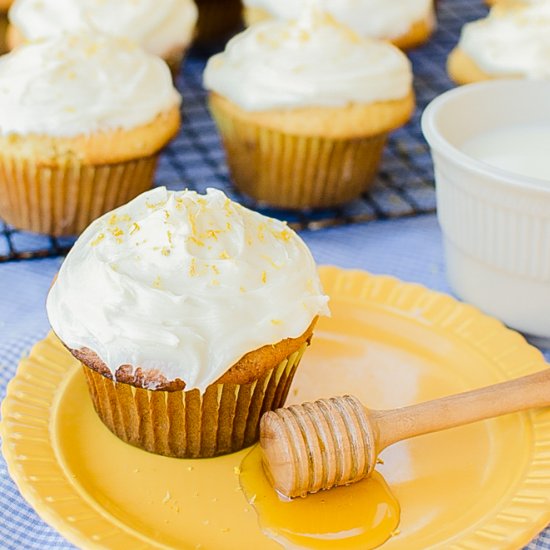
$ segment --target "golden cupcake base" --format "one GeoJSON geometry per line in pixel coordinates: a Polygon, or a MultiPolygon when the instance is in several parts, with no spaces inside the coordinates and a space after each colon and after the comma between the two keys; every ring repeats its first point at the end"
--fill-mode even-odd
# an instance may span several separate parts
{"type": "Polygon", "coordinates": [[[152,186],[158,155],[113,164],[91,165],[68,161],[56,166],[46,166],[28,159],[0,155],[0,216],[9,224],[18,229],[57,236],[77,235],[99,216],[127,202],[148,189],[152,186]]]}
{"type": "Polygon", "coordinates": [[[276,367],[263,374],[259,379],[247,384],[217,384],[209,386],[203,395],[198,390],[178,391],[147,390],[119,382],[114,382],[90,368],[83,366],[94,408],[105,425],[123,441],[153,453],[180,458],[207,458],[238,451],[258,440],[259,421],[264,412],[281,407],[285,401],[296,370],[308,344],[306,343],[276,367]]]}

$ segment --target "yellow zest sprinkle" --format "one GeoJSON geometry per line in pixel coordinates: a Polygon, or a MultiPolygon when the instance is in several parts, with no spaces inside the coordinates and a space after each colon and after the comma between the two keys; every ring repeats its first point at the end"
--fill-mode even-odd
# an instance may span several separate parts
{"type": "Polygon", "coordinates": [[[245,287],[241,286],[240,288],[240,292],[243,293],[247,292],[246,291],[245,287]]]}
{"type": "Polygon", "coordinates": [[[262,223],[258,225],[258,238],[262,243],[265,239],[265,224],[262,223]]]}
{"type": "Polygon", "coordinates": [[[91,243],[91,246],[97,246],[105,237],[104,233],[100,233],[91,243]]]}
{"type": "Polygon", "coordinates": [[[208,204],[206,200],[206,199],[200,197],[197,199],[197,203],[203,207],[203,210],[207,205],[208,204]]]}
{"type": "Polygon", "coordinates": [[[171,252],[169,248],[167,247],[162,247],[161,252],[162,255],[165,256],[169,256],[171,252]]]}
{"type": "Polygon", "coordinates": [[[197,275],[196,260],[195,258],[192,258],[190,266],[189,271],[190,276],[193,277],[197,275]]]}
{"type": "Polygon", "coordinates": [[[220,272],[217,266],[216,265],[212,265],[211,267],[214,273],[218,275],[220,274],[220,272]]]}
{"type": "Polygon", "coordinates": [[[217,234],[221,232],[220,230],[208,230],[206,234],[207,236],[207,238],[212,238],[217,241],[218,239],[217,234]]]}
{"type": "Polygon", "coordinates": [[[262,282],[264,285],[267,281],[267,275],[266,271],[263,271],[262,274],[262,282]]]}
{"type": "Polygon", "coordinates": [[[155,209],[159,207],[164,205],[166,203],[163,201],[161,201],[157,203],[151,203],[148,201],[146,201],[146,207],[151,209],[155,209]]]}
{"type": "Polygon", "coordinates": [[[289,230],[285,229],[275,234],[276,238],[283,241],[284,242],[288,242],[291,238],[291,234],[289,230]]]}
{"type": "Polygon", "coordinates": [[[119,237],[123,235],[124,235],[124,231],[119,228],[120,227],[116,227],[114,228],[109,230],[111,234],[115,237],[119,237]]]}
{"type": "Polygon", "coordinates": [[[179,198],[174,199],[176,200],[176,209],[181,210],[182,206],[183,208],[183,203],[184,203],[183,199],[179,198]]]}
{"type": "Polygon", "coordinates": [[[171,231],[167,231],[167,236],[169,244],[171,245],[173,244],[172,239],[172,237],[173,235],[171,231]]]}
{"type": "Polygon", "coordinates": [[[196,235],[197,234],[196,219],[195,215],[193,213],[189,212],[188,215],[188,220],[191,226],[191,231],[192,235],[196,235]]]}
{"type": "Polygon", "coordinates": [[[276,269],[280,269],[282,266],[275,262],[270,256],[266,255],[261,255],[262,259],[266,260],[272,266],[276,269]]]}
{"type": "Polygon", "coordinates": [[[128,222],[132,221],[131,215],[125,214],[121,216],[120,217],[120,221],[128,222]]]}
{"type": "Polygon", "coordinates": [[[272,319],[271,322],[274,325],[280,325],[284,322],[282,320],[276,319],[272,319]]]}
{"type": "Polygon", "coordinates": [[[154,288],[159,289],[162,287],[162,282],[160,276],[157,276],[153,282],[152,285],[154,288]]]}
{"type": "Polygon", "coordinates": [[[230,259],[230,257],[228,253],[225,250],[221,252],[219,256],[220,259],[230,259]]]}
{"type": "Polygon", "coordinates": [[[134,222],[131,227],[129,231],[130,235],[133,235],[136,231],[140,230],[140,227],[138,223],[134,222]]]}
{"type": "Polygon", "coordinates": [[[189,239],[190,240],[196,244],[198,246],[204,247],[205,246],[204,242],[203,242],[195,237],[194,236],[190,236],[189,239]]]}
{"type": "Polygon", "coordinates": [[[116,214],[112,214],[109,219],[108,221],[108,225],[113,226],[118,222],[118,217],[116,214]]]}
{"type": "Polygon", "coordinates": [[[165,210],[164,209],[164,214],[166,219],[169,219],[170,218],[170,214],[169,211],[165,210]]]}
{"type": "Polygon", "coordinates": [[[252,245],[252,241],[250,237],[248,237],[246,242],[248,242],[246,243],[250,246],[252,245]]]}
{"type": "Polygon", "coordinates": [[[228,217],[232,215],[231,204],[231,200],[228,198],[227,197],[224,204],[224,208],[228,217]]]}
{"type": "Polygon", "coordinates": [[[230,222],[228,222],[227,221],[226,226],[227,231],[231,231],[232,230],[232,226],[230,222]]]}

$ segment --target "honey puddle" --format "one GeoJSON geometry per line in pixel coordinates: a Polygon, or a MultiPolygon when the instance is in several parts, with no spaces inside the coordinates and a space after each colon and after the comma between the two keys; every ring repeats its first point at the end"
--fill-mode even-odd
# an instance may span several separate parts
{"type": "Polygon", "coordinates": [[[395,532],[399,522],[400,512],[399,505],[382,476],[376,472],[369,478],[345,487],[341,487],[289,501],[280,500],[264,473],[261,461],[261,449],[257,444],[246,456],[240,465],[240,483],[248,501],[256,510],[260,525],[265,534],[287,549],[330,549],[347,550],[356,549],[367,550],[380,546],[395,532]]]}

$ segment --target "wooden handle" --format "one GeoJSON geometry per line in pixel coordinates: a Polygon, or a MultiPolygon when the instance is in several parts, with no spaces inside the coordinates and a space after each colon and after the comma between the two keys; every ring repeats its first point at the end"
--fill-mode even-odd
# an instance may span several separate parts
{"type": "Polygon", "coordinates": [[[530,408],[550,405],[550,368],[518,379],[404,408],[384,411],[367,411],[356,397],[349,396],[327,399],[266,413],[261,419],[260,438],[265,470],[272,484],[281,495],[291,498],[358,481],[372,472],[379,452],[393,443],[412,437],[530,408]]]}
{"type": "Polygon", "coordinates": [[[438,431],[513,412],[550,405],[550,368],[539,372],[517,379],[415,405],[393,410],[381,411],[371,411],[371,419],[376,436],[378,452],[396,442],[419,435],[438,431]]]}

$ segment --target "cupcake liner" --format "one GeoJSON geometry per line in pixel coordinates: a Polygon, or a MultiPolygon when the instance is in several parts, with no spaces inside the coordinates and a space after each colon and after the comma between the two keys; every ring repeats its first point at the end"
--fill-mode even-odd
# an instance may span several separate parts
{"type": "Polygon", "coordinates": [[[388,133],[365,137],[335,138],[295,135],[276,130],[261,127],[239,119],[213,106],[213,112],[219,127],[226,151],[228,164],[235,186],[244,193],[258,201],[277,207],[295,209],[339,206],[356,198],[370,187],[378,168],[388,133]]]}
{"type": "Polygon", "coordinates": [[[88,165],[72,162],[52,167],[47,166],[25,159],[2,157],[0,153],[0,216],[8,223],[19,229],[59,236],[79,234],[97,217],[125,203],[145,191],[151,188],[157,160],[157,155],[114,164],[88,165]]]}
{"type": "Polygon", "coordinates": [[[282,407],[285,401],[295,372],[308,343],[258,379],[248,384],[213,384],[202,394],[196,389],[189,391],[177,391],[147,390],[111,380],[83,365],[84,371],[95,410],[105,425],[123,441],[153,453],[180,458],[205,458],[234,452],[252,444],[258,439],[259,420],[266,411],[282,407]]]}

